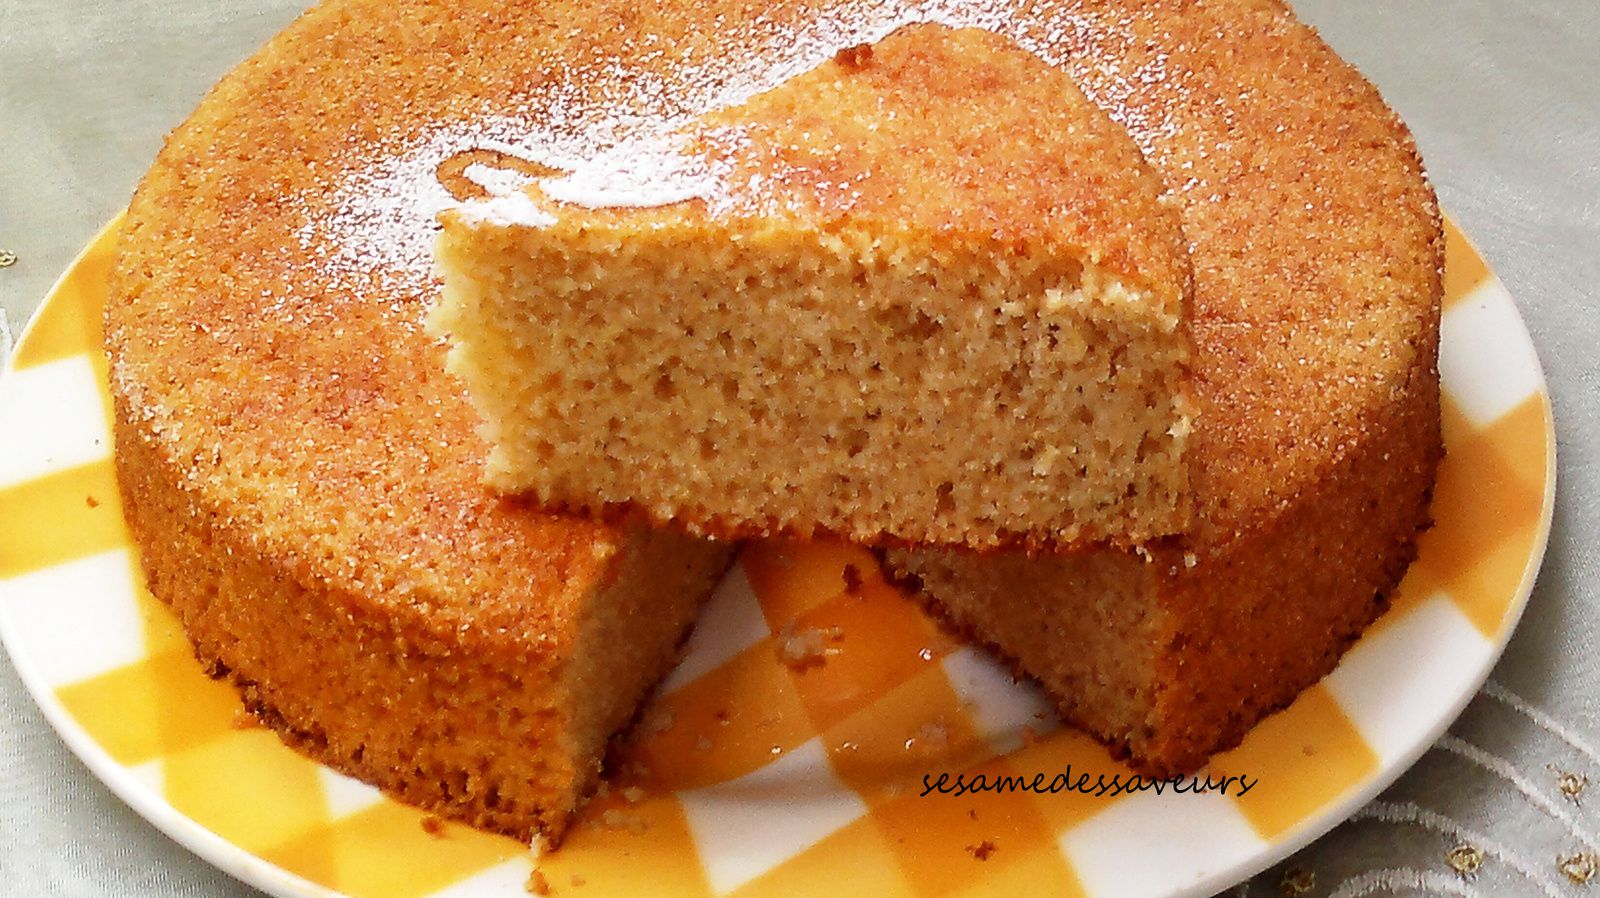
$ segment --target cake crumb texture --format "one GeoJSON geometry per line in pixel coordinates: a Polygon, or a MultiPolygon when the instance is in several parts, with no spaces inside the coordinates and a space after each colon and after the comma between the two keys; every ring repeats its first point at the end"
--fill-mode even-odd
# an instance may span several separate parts
{"type": "Polygon", "coordinates": [[[466,379],[494,447],[487,470],[494,487],[595,514],[626,507],[699,533],[730,537],[840,534],[860,543],[1056,549],[1101,540],[1132,546],[1183,530],[1188,520],[1186,445],[1190,428],[1187,252],[1176,209],[1122,127],[1088,101],[1067,76],[1007,38],[988,31],[919,24],[851,49],[741,104],[615,148],[518,194],[447,211],[437,256],[447,285],[432,325],[455,341],[449,367],[466,379]]]}

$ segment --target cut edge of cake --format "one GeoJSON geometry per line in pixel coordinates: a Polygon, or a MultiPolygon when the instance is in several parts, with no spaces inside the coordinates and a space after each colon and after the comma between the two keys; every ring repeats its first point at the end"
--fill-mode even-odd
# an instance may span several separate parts
{"type": "MultiPolygon", "coordinates": [[[[485,476],[495,488],[604,518],[639,512],[655,522],[724,538],[837,536],[866,545],[921,545],[1054,552],[1102,542],[1137,547],[1187,529],[1190,515],[1185,448],[1194,412],[1189,393],[1188,262],[1177,212],[1133,143],[1062,74],[999,36],[917,25],[668,136],[620,148],[570,174],[444,213],[435,256],[446,286],[428,324],[453,342],[448,367],[466,381],[492,447],[485,476]],[[1007,197],[1022,186],[977,164],[952,174],[877,145],[900,104],[924,113],[966,97],[946,84],[927,102],[931,65],[950,81],[951,68],[970,63],[986,88],[1052,98],[1075,119],[1060,135],[1046,129],[1020,169],[1042,171],[1069,186],[1042,197],[1007,197]],[[791,121],[797,102],[814,95],[837,101],[853,122],[791,121]],[[798,164],[791,128],[824,147],[798,164]],[[638,195],[647,174],[662,182],[655,197],[638,195]],[[925,199],[912,188],[946,191],[925,199]]],[[[990,123],[941,135],[930,151],[960,157],[990,123]]]]}
{"type": "Polygon", "coordinates": [[[595,564],[573,564],[569,580],[522,584],[524,604],[542,609],[511,626],[498,615],[474,612],[471,597],[433,596],[427,586],[405,594],[332,576],[303,554],[306,546],[290,547],[240,531],[241,518],[218,506],[206,483],[169,456],[129,387],[117,388],[118,354],[113,347],[114,457],[130,530],[140,548],[148,590],[175,613],[207,673],[234,686],[251,717],[315,760],[432,813],[549,847],[558,846],[573,813],[594,789],[611,741],[628,728],[658,684],[673,669],[701,605],[732,562],[733,548],[642,525],[620,527],[590,545],[595,564]]]}

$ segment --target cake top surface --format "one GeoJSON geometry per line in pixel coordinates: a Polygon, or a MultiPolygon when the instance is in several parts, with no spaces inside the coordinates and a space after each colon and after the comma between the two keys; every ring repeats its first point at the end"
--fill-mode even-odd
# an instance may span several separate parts
{"type": "Polygon", "coordinates": [[[779,219],[822,230],[860,226],[883,238],[912,235],[928,240],[949,239],[1072,257],[1154,292],[1167,313],[1178,316],[1188,278],[1186,249],[1175,208],[1164,200],[1164,185],[1122,127],[1085,97],[1068,75],[1000,33],[925,23],[902,27],[877,42],[843,48],[817,66],[734,106],[719,108],[667,130],[646,131],[580,163],[575,169],[494,199],[467,204],[467,216],[505,225],[546,226],[561,216],[592,224],[650,228],[698,218],[779,219]]]}
{"type": "Polygon", "coordinates": [[[564,2],[334,0],[315,7],[222,81],[169,140],[132,202],[106,324],[113,378],[140,430],[161,445],[188,487],[251,538],[295,561],[298,575],[362,587],[374,600],[433,611],[440,626],[529,627],[570,610],[559,599],[604,578],[626,534],[616,528],[550,517],[479,486],[484,445],[462,385],[442,372],[446,346],[421,327],[438,289],[429,256],[441,208],[563,172],[646,130],[741,102],[852,47],[918,21],[995,30],[1068,72],[1091,100],[1124,126],[1177,198],[1192,252],[1199,422],[1192,443],[1200,551],[1268,518],[1367,435],[1364,418],[1388,399],[1436,330],[1438,275],[1437,214],[1409,136],[1369,85],[1275,0],[1065,0],[855,3],[836,0],[639,5],[627,0],[564,2]]]}

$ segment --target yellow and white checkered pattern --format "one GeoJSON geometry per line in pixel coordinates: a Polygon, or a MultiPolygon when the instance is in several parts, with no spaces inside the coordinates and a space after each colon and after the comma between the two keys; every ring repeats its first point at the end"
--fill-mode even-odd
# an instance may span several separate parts
{"type": "MultiPolygon", "coordinates": [[[[952,643],[878,575],[866,553],[833,543],[752,545],[721,589],[608,793],[590,804],[562,850],[538,863],[557,894],[682,896],[836,894],[1158,894],[1218,888],[1284,854],[1349,811],[1425,747],[1480,683],[1518,616],[1544,545],[1553,493],[1552,419],[1538,364],[1509,296],[1452,226],[1442,360],[1446,449],[1430,531],[1391,611],[1359,642],[1336,672],[1211,765],[1216,774],[1247,773],[1261,782],[1245,797],[1142,795],[1112,800],[1075,795],[919,796],[923,771],[1125,773],[1090,739],[1052,727],[1045,703],[972,649],[952,643]],[[821,666],[784,663],[782,633],[826,633],[830,654],[821,666]]],[[[534,862],[522,844],[450,824],[430,834],[422,814],[299,756],[263,729],[240,728],[237,696],[202,673],[172,615],[146,592],[117,498],[99,320],[115,242],[113,224],[69,270],[18,347],[0,391],[0,627],[17,667],[54,724],[97,773],[156,824],[232,873],[281,894],[343,893],[363,897],[520,895],[534,862]]]]}

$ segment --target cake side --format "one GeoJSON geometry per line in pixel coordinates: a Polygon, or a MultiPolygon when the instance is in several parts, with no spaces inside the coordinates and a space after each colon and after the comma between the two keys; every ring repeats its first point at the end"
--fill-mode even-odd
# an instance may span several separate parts
{"type": "Polygon", "coordinates": [[[569,710],[563,738],[580,765],[573,798],[584,798],[600,773],[607,744],[633,722],[658,683],[673,669],[703,603],[734,563],[735,547],[732,543],[711,544],[671,530],[634,525],[626,550],[619,552],[608,580],[597,585],[594,599],[584,605],[574,621],[573,652],[560,672],[559,693],[569,710]]]}
{"type": "Polygon", "coordinates": [[[555,617],[513,632],[473,626],[473,621],[428,613],[426,606],[378,606],[367,593],[335,580],[311,577],[291,559],[262,549],[248,532],[239,533],[192,489],[177,487],[171,461],[119,411],[115,456],[131,530],[139,544],[150,591],[175,611],[202,664],[239,690],[245,709],[302,753],[416,806],[527,842],[536,835],[557,845],[573,811],[594,786],[610,739],[671,668],[700,604],[727,567],[731,549],[708,553],[686,537],[637,528],[617,554],[622,564],[593,581],[568,585],[577,592],[571,620],[555,617]],[[593,621],[619,615],[626,623],[597,626],[593,621]]]}
{"type": "MultiPolygon", "coordinates": [[[[441,6],[346,3],[318,5],[219,83],[168,141],[131,202],[106,310],[117,469],[152,593],[175,610],[202,663],[238,686],[247,708],[305,754],[442,815],[523,838],[558,839],[579,799],[591,788],[607,742],[669,668],[699,604],[728,563],[731,548],[681,536],[565,518],[494,495],[480,485],[473,416],[458,384],[442,372],[445,347],[422,332],[421,320],[433,290],[424,258],[413,269],[366,246],[352,259],[338,234],[310,228],[332,185],[403,159],[416,135],[452,115],[435,74],[505,9],[499,4],[441,6]],[[649,606],[649,626],[596,626],[612,610],[649,606]],[[418,46],[414,54],[373,57],[379,45],[418,46]],[[610,661],[627,640],[626,665],[610,661]]],[[[474,84],[485,91],[501,77],[536,84],[524,52],[474,84]]]]}
{"type": "Polygon", "coordinates": [[[915,597],[944,628],[1000,657],[1018,677],[1041,683],[1064,720],[1104,743],[1116,758],[1127,758],[1141,772],[1160,776],[1173,772],[1165,759],[1146,747],[1151,735],[1162,730],[1155,711],[1162,692],[1158,676],[1164,658],[1163,637],[1172,624],[1156,595],[1157,569],[1136,555],[1101,551],[1030,557],[1018,552],[998,552],[978,562],[958,553],[892,548],[882,553],[886,575],[915,597]]]}
{"type": "Polygon", "coordinates": [[[1194,273],[1192,329],[1196,340],[1195,397],[1198,409],[1191,453],[1195,515],[1190,547],[1202,553],[1267,525],[1340,462],[1371,422],[1391,414],[1421,358],[1436,357],[1440,299],[1440,214],[1413,138],[1373,86],[1279,0],[1196,5],[1161,0],[1129,6],[1117,0],[1070,2],[1075,27],[1039,38],[1092,99],[1120,121],[1167,183],[1179,206],[1194,273]]]}
{"type": "Polygon", "coordinates": [[[875,45],[858,47],[739,106],[716,111],[668,136],[616,148],[574,172],[512,195],[446,212],[436,253],[447,286],[430,326],[453,339],[450,367],[467,381],[492,445],[487,478],[497,488],[598,515],[637,508],[656,521],[719,536],[836,535],[867,544],[926,544],[1047,551],[1093,542],[1139,545],[1187,526],[1190,339],[1186,330],[1187,262],[1176,214],[1133,144],[1059,72],[1005,38],[985,32],[927,25],[904,28],[875,45]]]}
{"type": "Polygon", "coordinates": [[[1360,443],[1278,519],[1189,571],[1178,558],[1165,566],[1158,590],[1170,625],[1155,675],[1158,690],[1152,719],[1160,722],[1139,750],[1175,770],[1195,770],[1213,753],[1235,746],[1260,718],[1284,707],[1334,669],[1344,653],[1385,610],[1417,551],[1417,539],[1430,523],[1429,506],[1441,449],[1438,377],[1434,353],[1422,351],[1388,414],[1373,417],[1360,443]]]}

